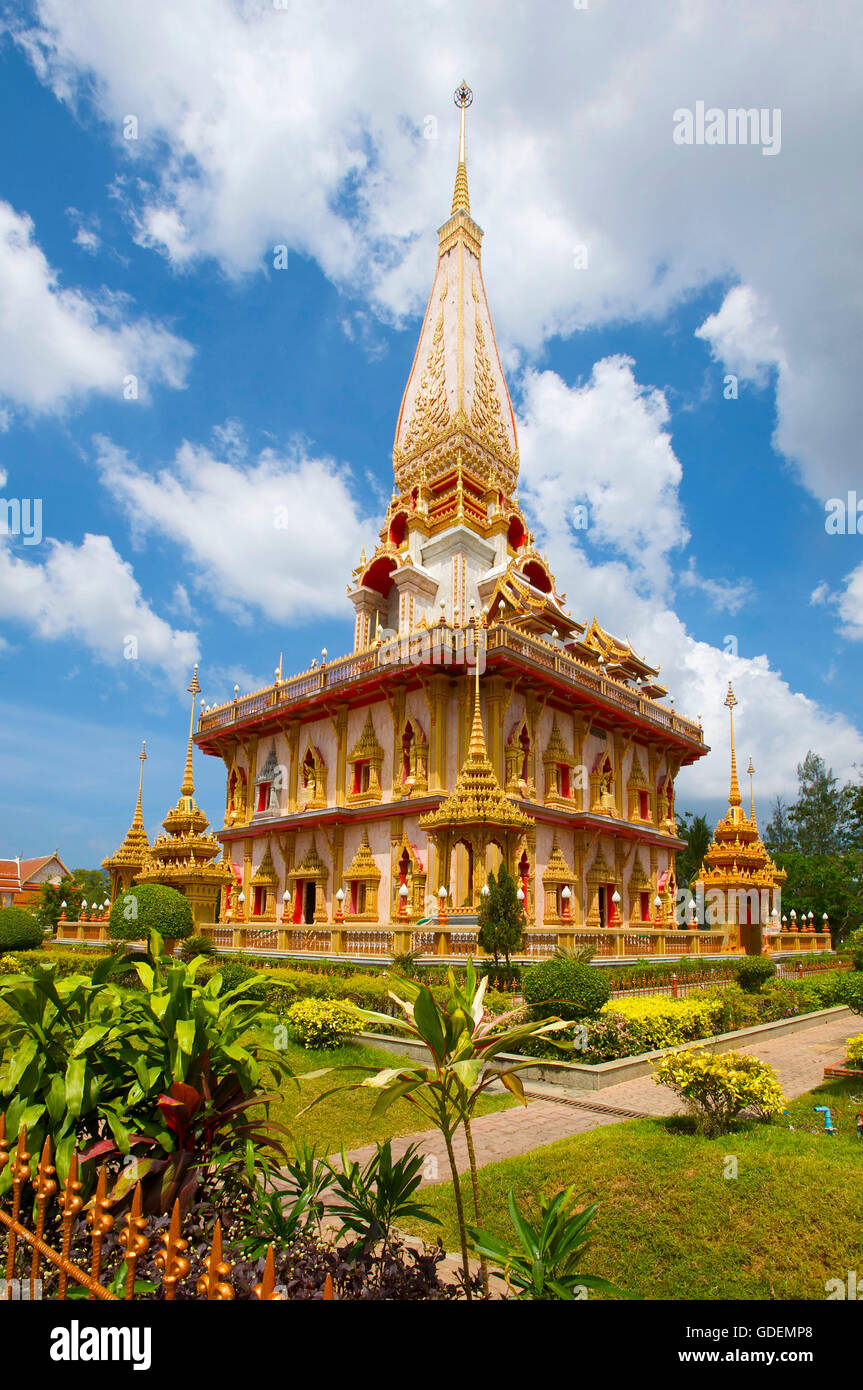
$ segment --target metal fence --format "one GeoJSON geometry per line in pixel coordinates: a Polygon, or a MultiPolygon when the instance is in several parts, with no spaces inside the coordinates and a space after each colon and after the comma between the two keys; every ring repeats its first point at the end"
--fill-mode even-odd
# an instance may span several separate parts
{"type": "MultiPolygon", "coordinates": [[[[74,1155],[62,1188],[51,1160],[51,1140],[46,1139],[35,1176],[31,1175],[26,1129],[22,1129],[16,1142],[5,1137],[5,1117],[0,1115],[0,1174],[11,1164],[11,1189],[0,1201],[0,1234],[6,1234],[5,1277],[0,1298],[37,1298],[43,1261],[58,1271],[57,1299],[66,1300],[70,1284],[84,1288],[92,1301],[124,1301],[133,1299],[137,1267],[152,1245],[153,1232],[148,1233],[149,1220],[142,1215],[141,1183],[136,1184],[130,1209],[121,1219],[118,1242],[124,1255],[125,1275],[122,1295],[102,1283],[103,1246],[116,1221],[107,1194],[107,1174],[104,1164],[99,1170],[94,1195],[86,1205],[80,1191],[78,1156],[74,1155]],[[74,1224],[83,1210],[89,1229],[90,1256],[85,1269],[70,1259],[74,1224]],[[59,1248],[48,1239],[49,1233],[55,1241],[59,1233],[59,1248]],[[24,1213],[33,1212],[28,1226],[24,1213]],[[51,1208],[56,1198],[60,1210],[51,1208]]],[[[163,1299],[170,1302],[189,1276],[188,1241],[183,1238],[179,1201],[175,1201],[169,1226],[156,1234],[162,1247],[155,1256],[163,1299]]],[[[205,1273],[194,1282],[195,1293],[206,1301],[227,1301],[236,1297],[230,1281],[231,1265],[223,1259],[221,1224],[217,1218],[209,1254],[204,1260],[205,1273]]],[[[281,1301],[285,1295],[275,1282],[274,1246],[269,1244],[261,1281],[253,1290],[258,1301],[281,1301]]],[[[334,1299],[332,1281],[328,1274],[323,1298],[334,1299]]]]}

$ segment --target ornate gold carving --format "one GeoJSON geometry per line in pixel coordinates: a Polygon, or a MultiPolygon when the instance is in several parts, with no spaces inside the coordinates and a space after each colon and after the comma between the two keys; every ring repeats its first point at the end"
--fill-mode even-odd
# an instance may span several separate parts
{"type": "Polygon", "coordinates": [[[450,414],[446,391],[445,353],[444,342],[444,310],[440,309],[429,353],[414,401],[411,418],[400,446],[400,454],[408,456],[423,449],[447,427],[450,421],[450,414]]]}

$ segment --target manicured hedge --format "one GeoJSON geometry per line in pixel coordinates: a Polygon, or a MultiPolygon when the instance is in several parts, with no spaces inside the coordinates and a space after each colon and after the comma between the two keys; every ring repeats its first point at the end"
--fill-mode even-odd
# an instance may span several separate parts
{"type": "Polygon", "coordinates": [[[41,945],[43,938],[43,930],[34,917],[24,908],[14,905],[0,908],[0,953],[31,949],[41,945]]]}
{"type": "Polygon", "coordinates": [[[110,911],[108,927],[109,936],[116,941],[147,940],[151,930],[156,930],[164,938],[187,938],[194,932],[194,920],[190,904],[183,894],[173,888],[159,884],[143,884],[133,886],[115,900],[110,911]]]}
{"type": "Polygon", "coordinates": [[[610,997],[610,985],[604,972],[589,964],[562,958],[553,958],[530,967],[525,973],[523,983],[523,995],[526,1004],[533,1006],[535,1017],[556,1016],[570,1021],[596,1014],[610,997]]]}

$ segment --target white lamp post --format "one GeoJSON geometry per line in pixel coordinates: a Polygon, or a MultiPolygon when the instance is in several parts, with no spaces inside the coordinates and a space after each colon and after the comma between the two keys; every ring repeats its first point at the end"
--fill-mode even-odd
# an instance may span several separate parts
{"type": "Polygon", "coordinates": [[[490,895],[490,890],[488,884],[484,884],[481,890],[481,895],[484,899],[490,895]]]}

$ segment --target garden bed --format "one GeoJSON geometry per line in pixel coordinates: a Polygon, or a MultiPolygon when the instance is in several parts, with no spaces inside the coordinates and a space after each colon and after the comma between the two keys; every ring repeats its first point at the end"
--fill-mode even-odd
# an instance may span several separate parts
{"type": "MultiPolygon", "coordinates": [[[[715,1052],[746,1049],[746,1045],[821,1025],[844,1014],[852,1026],[857,1022],[857,1016],[843,1005],[684,1043],[671,1047],[599,1064],[588,1064],[540,1059],[532,1059],[505,1053],[499,1055],[502,1064],[531,1062],[519,1072],[523,1080],[553,1084],[580,1091],[599,1091],[651,1073],[655,1062],[668,1054],[700,1048],[715,1052]]],[[[425,1048],[411,1041],[365,1032],[357,1035],[355,1039],[359,1044],[378,1047],[414,1058],[427,1054],[425,1048]]]]}

